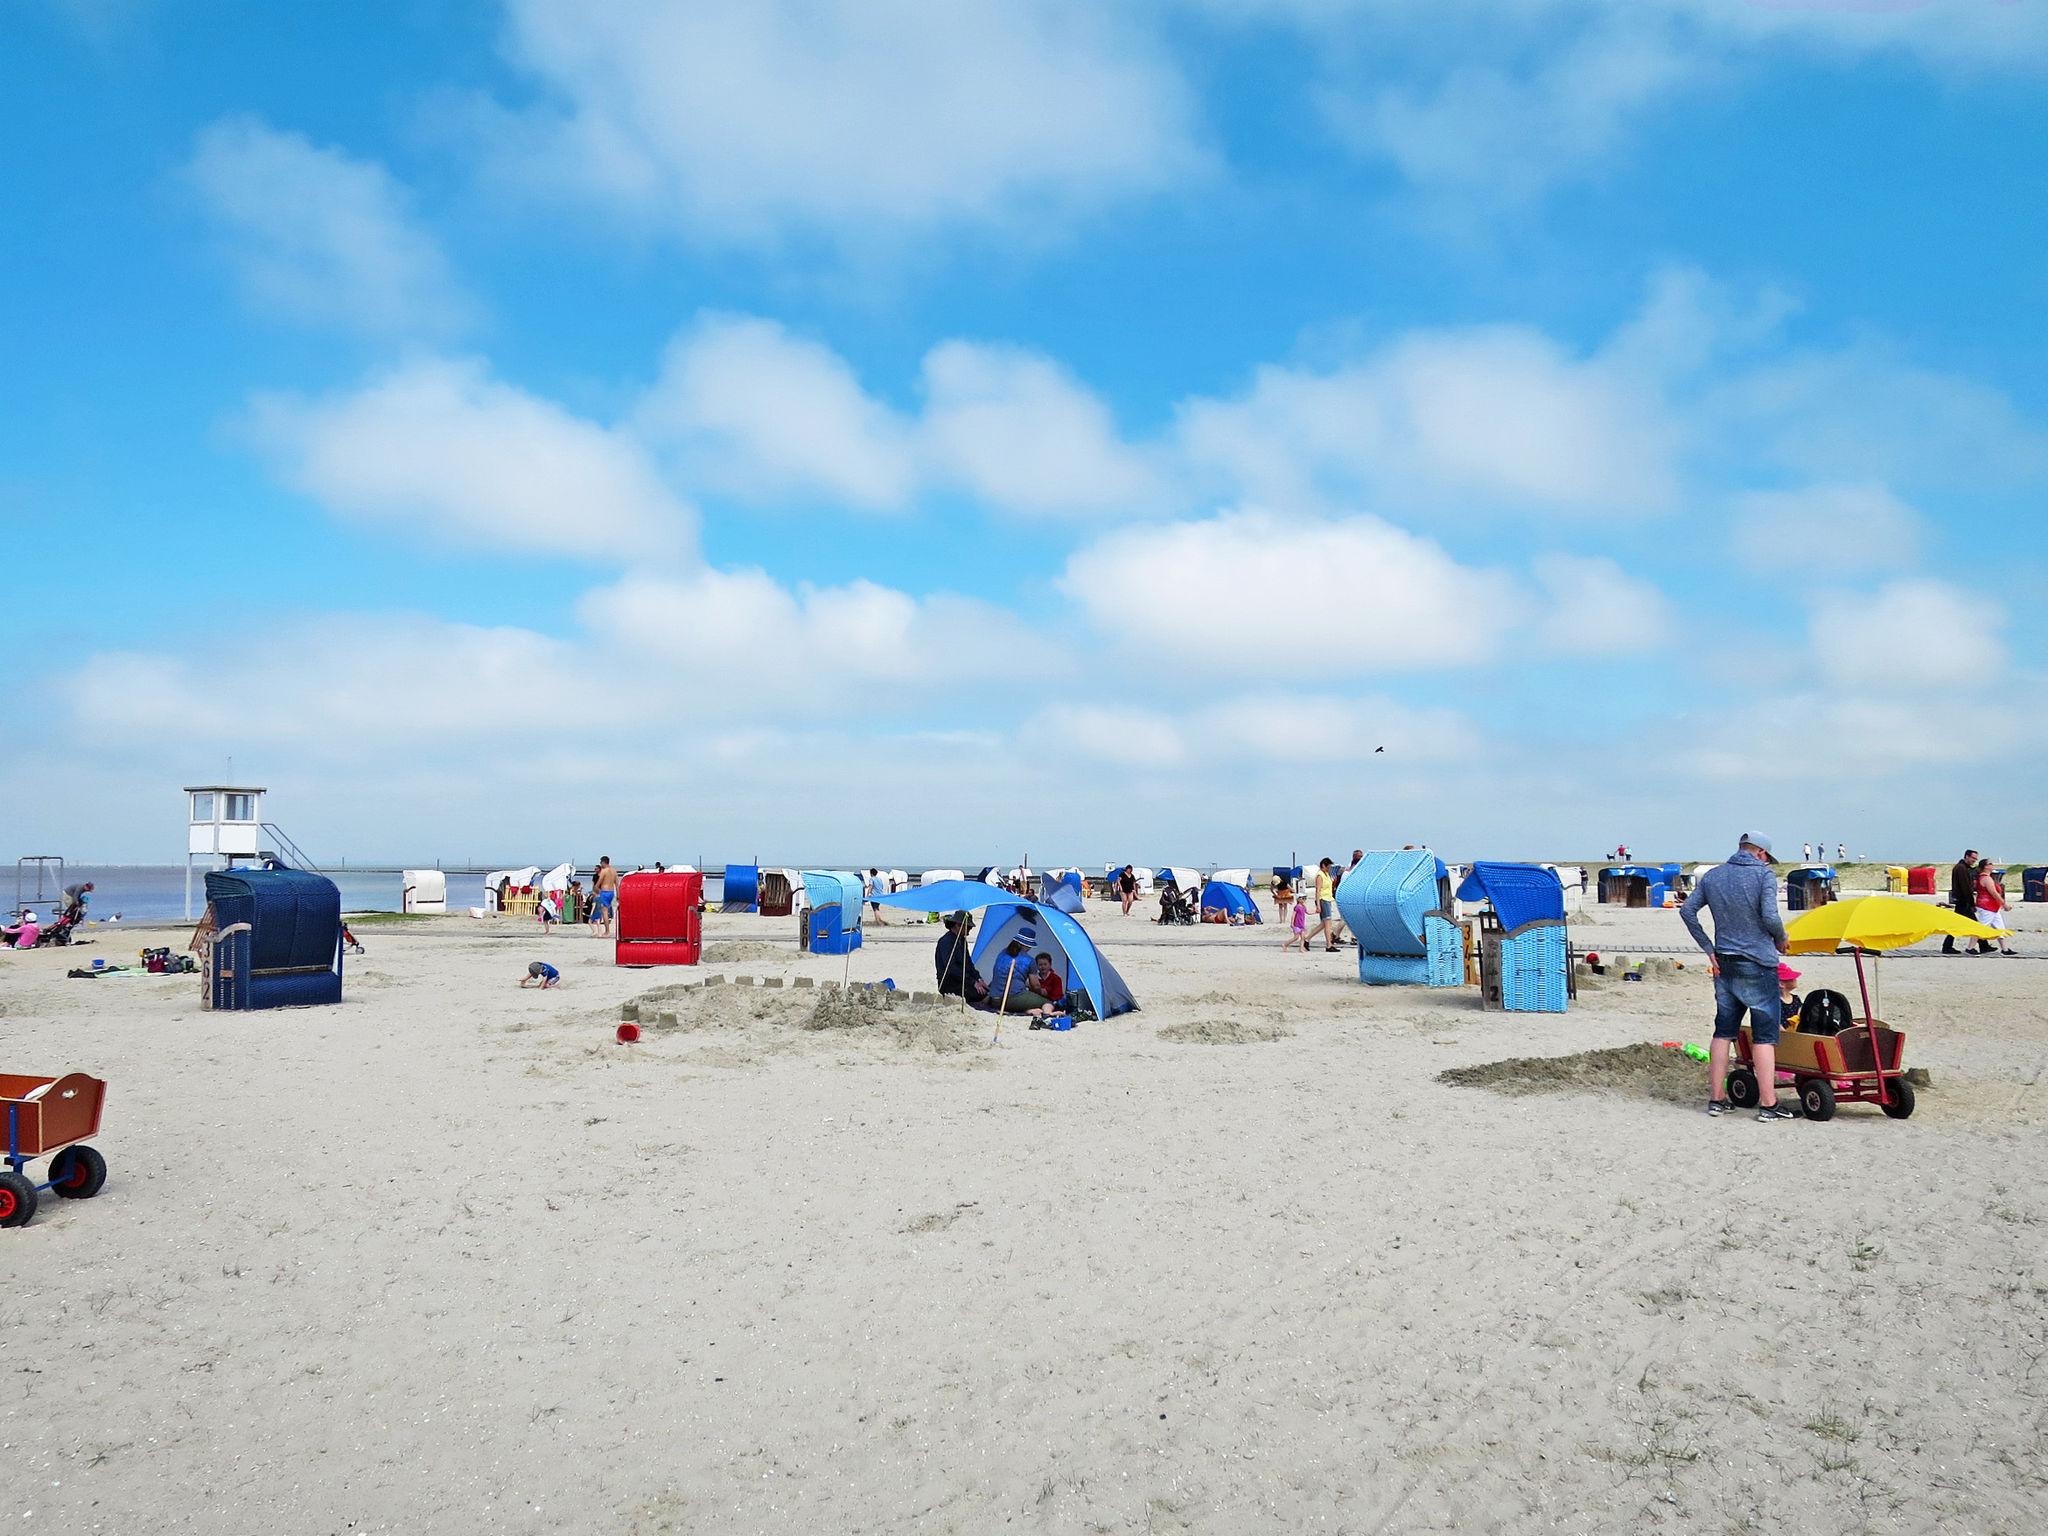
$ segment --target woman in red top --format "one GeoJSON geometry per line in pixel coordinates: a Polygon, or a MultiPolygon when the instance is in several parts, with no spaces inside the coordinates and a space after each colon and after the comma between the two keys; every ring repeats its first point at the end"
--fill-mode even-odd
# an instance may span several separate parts
{"type": "Polygon", "coordinates": [[[2003,913],[2007,904],[2006,892],[1990,858],[1986,857],[1979,862],[1977,882],[1977,919],[1989,926],[1999,929],[1999,953],[2010,956],[2016,953],[2010,946],[2006,936],[2009,929],[2003,913]]]}

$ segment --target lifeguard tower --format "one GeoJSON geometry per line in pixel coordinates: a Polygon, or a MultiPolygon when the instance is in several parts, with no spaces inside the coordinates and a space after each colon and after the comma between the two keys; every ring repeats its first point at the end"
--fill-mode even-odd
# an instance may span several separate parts
{"type": "Polygon", "coordinates": [[[267,791],[259,786],[186,786],[189,813],[187,865],[184,886],[184,916],[191,919],[194,867],[208,870],[231,867],[239,859],[255,860],[260,854],[263,833],[262,798],[267,791]]]}

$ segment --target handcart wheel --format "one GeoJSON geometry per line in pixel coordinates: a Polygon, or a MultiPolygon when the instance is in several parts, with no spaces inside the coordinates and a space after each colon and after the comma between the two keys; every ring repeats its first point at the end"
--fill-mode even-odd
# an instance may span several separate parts
{"type": "Polygon", "coordinates": [[[51,1161],[50,1174],[53,1190],[59,1197],[71,1199],[88,1199],[98,1194],[104,1186],[107,1170],[105,1161],[95,1148],[87,1145],[73,1145],[62,1150],[51,1161]]]}
{"type": "Polygon", "coordinates": [[[38,1202],[35,1186],[21,1174],[11,1171],[0,1172],[0,1227],[12,1227],[26,1225],[36,1213],[38,1202]]]}
{"type": "Polygon", "coordinates": [[[1814,1121],[1827,1121],[1836,1114],[1837,1099],[1831,1084],[1823,1079],[1808,1078],[1798,1085],[1798,1093],[1805,1117],[1814,1121]]]}
{"type": "Polygon", "coordinates": [[[1887,1100],[1881,1107],[1888,1117],[1901,1120],[1911,1117],[1915,1107],[1915,1095],[1911,1084],[1902,1077],[1886,1079],[1884,1084],[1887,1100]]]}
{"type": "Polygon", "coordinates": [[[1757,1080],[1753,1072],[1746,1068],[1737,1068],[1729,1073],[1726,1084],[1727,1097],[1734,1106],[1745,1109],[1755,1106],[1759,1101],[1760,1093],[1757,1080]]]}

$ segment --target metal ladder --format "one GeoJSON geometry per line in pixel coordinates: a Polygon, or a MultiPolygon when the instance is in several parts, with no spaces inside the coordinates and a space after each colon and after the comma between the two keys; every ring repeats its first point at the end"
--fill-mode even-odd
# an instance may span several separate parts
{"type": "Polygon", "coordinates": [[[322,872],[282,829],[272,823],[263,822],[260,829],[274,841],[275,846],[270,855],[292,868],[317,873],[322,872]]]}

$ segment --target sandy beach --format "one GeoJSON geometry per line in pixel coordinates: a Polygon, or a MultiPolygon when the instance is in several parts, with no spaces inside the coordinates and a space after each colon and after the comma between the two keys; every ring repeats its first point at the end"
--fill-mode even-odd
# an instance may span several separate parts
{"type": "MultiPolygon", "coordinates": [[[[1759,1530],[2036,1532],[2048,1526],[2047,1014],[2036,959],[1887,960],[1883,1008],[1933,1079],[1907,1123],[1852,1106],[1828,1124],[1706,1120],[1689,1062],[1599,1074],[1478,1073],[1494,1087],[1440,1081],[1446,1070],[1709,1034],[1704,972],[1592,984],[1566,1017],[1483,1013],[1473,993],[1360,987],[1352,954],[1283,955],[1277,928],[1167,930],[1092,903],[1086,919],[1141,1000],[1139,1013],[1054,1035],[945,1008],[821,1009],[819,988],[701,986],[706,977],[929,982],[932,927],[892,922],[847,960],[798,955],[793,921],[713,915],[701,970],[621,971],[600,938],[462,917],[364,927],[341,1007],[245,1014],[202,1012],[196,978],[64,976],[183,931],[133,929],[84,949],[0,956],[0,1019],[16,1069],[105,1076],[107,1190],[0,1236],[10,1301],[6,1529],[77,1532],[1050,1532],[1759,1530]],[[532,957],[561,966],[559,991],[515,987],[532,957]],[[621,1004],[645,998],[642,1041],[614,1043],[621,1004]]],[[[1675,913],[1599,911],[1577,928],[1582,949],[1680,945],[1675,913]]],[[[1848,961],[1810,961],[1808,984],[1848,985],[1848,961]]],[[[2039,908],[2019,908],[2022,948],[2041,953],[2039,908]]]]}

